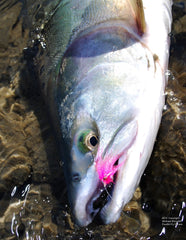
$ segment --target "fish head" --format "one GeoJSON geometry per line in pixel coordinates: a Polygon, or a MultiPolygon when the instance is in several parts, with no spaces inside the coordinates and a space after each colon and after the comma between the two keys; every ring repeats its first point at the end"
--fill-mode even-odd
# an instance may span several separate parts
{"type": "Polygon", "coordinates": [[[69,165],[68,181],[68,192],[70,201],[76,221],[81,226],[85,226],[92,222],[93,218],[100,212],[102,208],[108,201],[112,201],[112,193],[115,184],[117,180],[117,171],[124,165],[127,158],[127,151],[135,140],[137,132],[137,124],[135,120],[131,119],[124,123],[112,132],[111,128],[109,134],[105,124],[100,130],[94,121],[90,122],[90,118],[84,123],[85,119],[83,115],[81,125],[75,127],[72,141],[69,165]],[[110,193],[108,193],[108,188],[110,193]]]}
{"type": "MultiPolygon", "coordinates": [[[[137,110],[129,97],[125,91],[121,91],[119,82],[117,87],[113,88],[112,84],[116,84],[113,80],[117,70],[121,73],[122,65],[114,66],[105,64],[100,66],[92,72],[89,73],[84,80],[79,83],[77,89],[72,93],[76,95],[72,104],[68,106],[68,98],[62,107],[63,112],[67,103],[69,114],[64,111],[63,116],[73,116],[68,118],[68,124],[64,124],[64,117],[61,120],[62,131],[67,132],[65,140],[69,155],[64,156],[65,162],[65,169],[67,181],[69,198],[74,217],[78,225],[85,226],[92,222],[95,216],[100,216],[102,222],[106,223],[107,216],[101,212],[107,204],[108,206],[113,200],[117,201],[118,197],[118,193],[113,197],[115,186],[122,184],[122,176],[118,179],[118,174],[126,165],[129,150],[134,143],[138,132],[137,110]],[[103,79],[103,91],[98,87],[100,83],[100,79],[103,79]],[[89,78],[89,84],[87,84],[89,78]]],[[[123,206],[123,199],[112,209],[110,209],[110,215],[115,215],[115,211],[117,211],[118,218],[123,206]]],[[[122,80],[126,73],[123,70],[123,75],[117,76],[118,83],[120,77],[122,80]]],[[[131,196],[126,193],[127,197],[131,196]]]]}

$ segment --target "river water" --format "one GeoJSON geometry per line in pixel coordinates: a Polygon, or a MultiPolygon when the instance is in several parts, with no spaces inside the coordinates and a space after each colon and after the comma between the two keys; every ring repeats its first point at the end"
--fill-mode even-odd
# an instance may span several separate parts
{"type": "Polygon", "coordinates": [[[186,104],[186,45],[186,17],[185,13],[186,7],[186,1],[174,1],[173,12],[173,24],[171,36],[171,41],[169,71],[169,81],[166,91],[166,103],[159,132],[152,156],[143,176],[141,182],[132,199],[125,207],[121,216],[117,223],[105,226],[94,223],[85,228],[79,228],[73,222],[67,199],[62,167],[59,161],[59,155],[56,140],[48,116],[47,109],[39,91],[36,70],[37,64],[34,60],[40,44],[44,44],[41,33],[47,17],[48,10],[53,7],[55,1],[41,0],[37,1],[31,0],[0,0],[0,7],[0,239],[14,240],[19,239],[42,240],[49,239],[94,239],[99,240],[104,239],[108,240],[125,239],[175,239],[179,240],[186,239],[185,224],[184,219],[186,203],[186,180],[185,176],[186,158],[186,104]]]}

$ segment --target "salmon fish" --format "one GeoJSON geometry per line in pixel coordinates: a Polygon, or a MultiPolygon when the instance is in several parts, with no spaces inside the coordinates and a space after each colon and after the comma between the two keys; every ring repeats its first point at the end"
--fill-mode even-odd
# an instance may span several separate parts
{"type": "Polygon", "coordinates": [[[48,103],[55,128],[59,138],[61,154],[65,173],[69,199],[75,221],[80,226],[88,226],[97,215],[105,225],[117,221],[125,204],[129,202],[138,184],[150,157],[156,137],[160,123],[165,99],[166,74],[169,54],[169,34],[171,30],[171,0],[63,0],[58,2],[53,10],[44,29],[46,46],[39,70],[42,90],[48,103]]]}

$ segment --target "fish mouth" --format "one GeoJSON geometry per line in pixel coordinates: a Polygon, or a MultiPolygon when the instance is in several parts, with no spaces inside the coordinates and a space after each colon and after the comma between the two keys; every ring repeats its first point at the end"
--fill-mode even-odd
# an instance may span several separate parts
{"type": "MultiPolygon", "coordinates": [[[[112,194],[114,190],[114,182],[112,182],[105,186],[101,182],[97,190],[93,196],[92,196],[87,204],[86,210],[88,215],[90,214],[90,215],[93,219],[94,222],[98,224],[104,224],[104,222],[101,216],[102,209],[112,200],[112,194]]],[[[116,178],[117,174],[118,173],[115,173],[114,178],[116,178]]]]}
{"type": "MultiPolygon", "coordinates": [[[[104,183],[100,181],[95,191],[87,203],[86,208],[86,212],[92,219],[94,223],[99,224],[106,224],[105,219],[105,209],[111,202],[113,198],[114,188],[115,190],[115,185],[117,181],[118,169],[113,176],[113,181],[105,185],[104,183]]],[[[115,163],[114,165],[116,166],[120,163],[120,159],[124,160],[122,158],[126,159],[126,154],[124,153],[115,163]]]]}
{"type": "MultiPolygon", "coordinates": [[[[113,194],[115,189],[115,184],[116,186],[118,172],[119,170],[115,173],[113,177],[113,181],[106,185],[102,182],[99,180],[98,175],[95,168],[94,164],[90,169],[89,175],[86,180],[80,184],[78,192],[79,192],[78,196],[74,202],[73,206],[73,216],[74,214],[76,224],[82,227],[86,226],[93,222],[96,224],[106,224],[106,218],[105,211],[104,209],[112,202],[113,198],[113,194]],[[85,185],[83,187],[85,181],[87,180],[90,184],[91,188],[88,187],[88,190],[85,185]]],[[[115,164],[119,164],[120,160],[118,159],[115,164]]]]}

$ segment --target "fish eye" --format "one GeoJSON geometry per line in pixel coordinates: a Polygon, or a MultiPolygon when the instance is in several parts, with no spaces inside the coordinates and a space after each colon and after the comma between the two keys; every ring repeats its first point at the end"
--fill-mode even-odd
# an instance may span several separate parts
{"type": "Polygon", "coordinates": [[[78,139],[78,144],[77,144],[80,151],[84,153],[89,152],[87,151],[92,151],[97,147],[98,143],[98,136],[91,130],[86,130],[82,132],[81,132],[78,139]]]}
{"type": "Polygon", "coordinates": [[[90,144],[94,147],[97,145],[98,141],[98,140],[97,136],[91,136],[89,140],[90,144]]]}
{"type": "Polygon", "coordinates": [[[96,146],[98,143],[98,138],[94,133],[90,133],[86,138],[86,142],[85,142],[87,146],[89,149],[89,150],[93,150],[96,146]]]}

